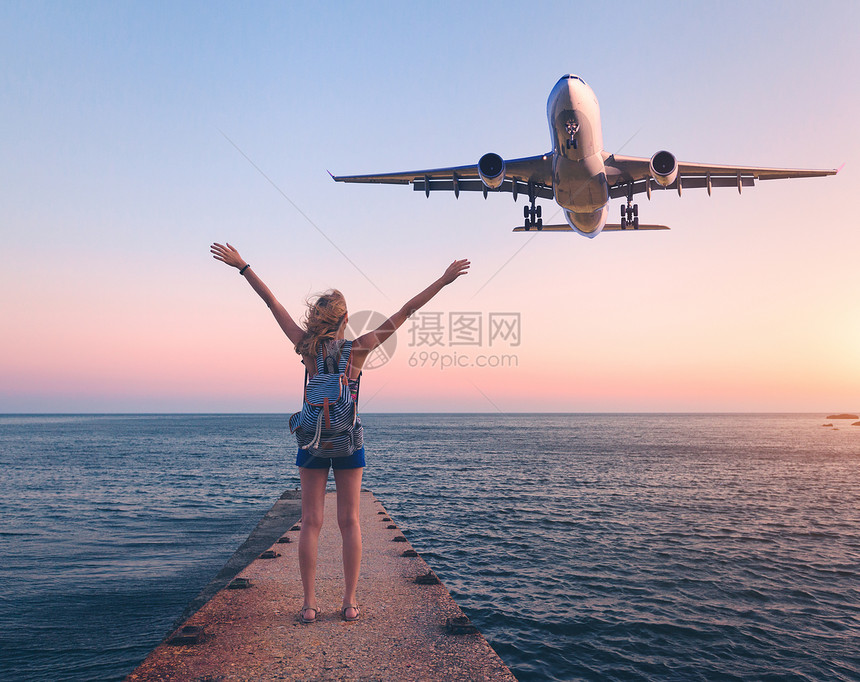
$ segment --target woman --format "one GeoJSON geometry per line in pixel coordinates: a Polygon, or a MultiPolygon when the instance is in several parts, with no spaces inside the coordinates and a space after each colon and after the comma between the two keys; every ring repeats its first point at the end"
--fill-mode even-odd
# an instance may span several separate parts
{"type": "MultiPolygon", "coordinates": [[[[299,449],[296,462],[300,469],[302,500],[302,519],[299,543],[299,561],[304,594],[304,604],[298,618],[304,623],[314,623],[320,613],[315,596],[315,577],[318,540],[323,520],[325,492],[329,466],[333,470],[337,492],[337,516],[343,542],[343,563],[345,582],[341,616],[346,621],[358,620],[360,613],[356,593],[361,560],[362,546],[359,518],[359,504],[362,474],[365,464],[364,447],[347,457],[323,458],[312,456],[305,450],[299,449]]],[[[338,358],[348,317],[346,303],[342,294],[336,290],[330,290],[308,305],[305,328],[298,325],[233,246],[215,243],[209,248],[214,258],[238,269],[271,310],[277,322],[301,357],[310,378],[315,374],[317,355],[322,345],[324,358],[338,358]]],[[[441,277],[407,303],[378,328],[359,337],[352,344],[349,366],[350,389],[357,393],[362,367],[371,352],[387,339],[417,310],[426,304],[445,286],[467,273],[470,263],[465,259],[452,262],[441,277]]],[[[354,428],[361,429],[360,420],[354,428]]]]}

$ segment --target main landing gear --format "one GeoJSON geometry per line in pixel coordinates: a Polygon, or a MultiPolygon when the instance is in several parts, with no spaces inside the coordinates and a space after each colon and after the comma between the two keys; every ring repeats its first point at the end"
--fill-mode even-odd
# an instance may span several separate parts
{"type": "Polygon", "coordinates": [[[632,204],[632,197],[628,197],[626,206],[622,205],[621,208],[621,213],[620,226],[622,230],[626,230],[628,226],[635,230],[639,228],[638,204],[632,204]]]}
{"type": "Polygon", "coordinates": [[[529,197],[530,205],[524,207],[524,229],[528,232],[533,226],[540,232],[543,228],[543,224],[541,214],[541,206],[535,204],[536,198],[534,191],[532,190],[529,197]]]}

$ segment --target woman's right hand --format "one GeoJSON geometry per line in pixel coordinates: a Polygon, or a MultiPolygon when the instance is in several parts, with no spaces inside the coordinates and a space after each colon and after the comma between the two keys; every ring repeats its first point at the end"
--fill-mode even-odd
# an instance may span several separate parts
{"type": "Polygon", "coordinates": [[[213,243],[210,248],[210,252],[212,253],[214,258],[223,262],[230,266],[234,267],[241,270],[246,264],[236,249],[227,242],[226,246],[218,243],[213,243]]]}
{"type": "Polygon", "coordinates": [[[470,266],[470,261],[467,259],[455,260],[446,270],[441,279],[443,284],[444,285],[448,285],[462,275],[466,274],[470,266]]]}

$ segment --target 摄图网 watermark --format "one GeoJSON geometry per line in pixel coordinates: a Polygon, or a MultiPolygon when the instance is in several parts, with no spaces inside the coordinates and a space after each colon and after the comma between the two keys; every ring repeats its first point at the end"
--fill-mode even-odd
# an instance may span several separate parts
{"type": "MultiPolygon", "coordinates": [[[[398,335],[402,344],[405,335],[406,346],[411,350],[407,358],[407,365],[412,368],[428,367],[441,369],[468,368],[501,368],[518,366],[518,355],[501,351],[521,346],[521,314],[517,312],[458,311],[454,312],[416,311],[398,332],[390,336],[368,356],[364,366],[365,371],[382,367],[392,359],[398,344],[398,335]],[[499,352],[472,354],[470,349],[486,349],[499,352]]],[[[346,336],[354,339],[383,325],[388,317],[376,311],[363,310],[349,315],[346,336]]]]}
{"type": "Polygon", "coordinates": [[[410,318],[407,329],[408,336],[407,345],[412,350],[408,358],[408,366],[412,368],[434,368],[439,370],[465,368],[509,368],[518,366],[518,355],[509,353],[470,353],[470,349],[484,348],[496,350],[518,347],[521,343],[521,314],[514,312],[493,312],[467,311],[443,312],[419,311],[410,318]]]}
{"type": "Polygon", "coordinates": [[[409,335],[408,347],[461,347],[465,346],[480,347],[515,347],[521,344],[521,313],[505,312],[491,312],[486,314],[472,311],[462,312],[429,312],[418,311],[409,319],[407,331],[409,335]]]}

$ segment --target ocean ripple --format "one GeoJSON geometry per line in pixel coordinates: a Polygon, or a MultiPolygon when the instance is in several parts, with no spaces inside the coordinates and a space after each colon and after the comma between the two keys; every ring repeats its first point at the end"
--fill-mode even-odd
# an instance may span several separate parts
{"type": "MultiPolygon", "coordinates": [[[[364,415],[368,460],[365,481],[520,680],[860,680],[860,430],[822,431],[816,415],[364,415]]],[[[121,679],[157,644],[184,607],[221,567],[283,490],[298,487],[293,446],[280,415],[0,417],[0,551],[5,594],[0,597],[0,663],[6,680],[121,679]]]]}

